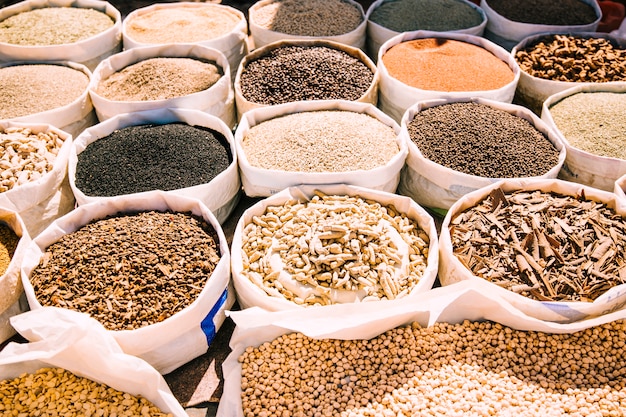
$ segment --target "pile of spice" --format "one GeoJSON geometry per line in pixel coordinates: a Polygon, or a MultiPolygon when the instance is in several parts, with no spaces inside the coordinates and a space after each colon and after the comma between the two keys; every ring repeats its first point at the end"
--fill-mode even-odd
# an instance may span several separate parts
{"type": "Polygon", "coordinates": [[[363,22],[364,16],[356,4],[343,0],[307,0],[306,2],[297,0],[275,0],[254,10],[251,19],[259,26],[269,30],[290,35],[318,37],[342,35],[353,31],[363,22]]]}
{"type": "Polygon", "coordinates": [[[591,302],[611,288],[626,282],[626,262],[623,249],[626,244],[626,223],[622,217],[604,203],[588,199],[583,195],[562,195],[550,192],[520,190],[508,193],[496,188],[480,202],[451,218],[449,230],[454,254],[465,267],[475,275],[509,290],[538,301],[580,301],[591,302]]]}
{"type": "Polygon", "coordinates": [[[602,92],[580,92],[564,98],[551,106],[549,111],[555,125],[571,146],[596,155],[622,159],[626,159],[626,149],[624,145],[626,138],[626,94],[622,93],[602,92]]]}
{"type": "Polygon", "coordinates": [[[483,20],[481,13],[475,8],[465,2],[458,0],[387,0],[382,3],[371,12],[368,20],[386,28],[398,32],[404,32],[420,30],[441,31],[455,31],[479,26],[483,20]]]}
{"type": "Polygon", "coordinates": [[[515,54],[515,58],[522,71],[534,77],[556,81],[577,82],[603,82],[626,81],[626,49],[616,45],[609,39],[572,34],[572,35],[557,34],[543,36],[532,43],[520,48],[515,54]]]}
{"type": "Polygon", "coordinates": [[[111,17],[104,13],[91,8],[69,7],[44,7],[18,13],[0,21],[0,42],[17,45],[30,46],[48,46],[75,43],[95,36],[114,26],[115,23],[111,17]]]}
{"type": "Polygon", "coordinates": [[[96,93],[105,98],[114,101],[143,101],[164,100],[188,95],[206,90],[215,84],[223,76],[223,70],[214,62],[205,62],[201,60],[192,58],[184,58],[158,57],[144,60],[128,66],[110,75],[99,82],[96,88],[96,93]]]}
{"type": "Polygon", "coordinates": [[[409,137],[416,145],[424,157],[438,164],[463,173],[488,178],[508,178],[542,176],[556,166],[559,161],[559,151],[549,139],[527,120],[503,110],[479,103],[467,102],[457,102],[431,107],[418,112],[407,125],[409,137]]]}
{"type": "Polygon", "coordinates": [[[81,71],[63,65],[45,64],[26,64],[8,66],[0,68],[0,91],[2,91],[2,100],[0,100],[0,119],[8,119],[25,116],[58,108],[65,106],[73,102],[86,92],[90,81],[88,75],[81,71]]]}
{"type": "Polygon", "coordinates": [[[617,416],[626,413],[626,381],[624,376],[626,339],[626,324],[622,321],[611,322],[570,334],[556,334],[518,330],[488,321],[477,322],[465,321],[457,324],[437,323],[425,328],[414,322],[411,326],[395,328],[373,338],[356,340],[314,339],[299,333],[286,334],[256,347],[248,347],[239,359],[242,367],[241,396],[244,416],[316,415],[349,417],[368,416],[513,416],[539,417],[560,415],[591,416],[617,416]]]}
{"type": "Polygon", "coordinates": [[[0,276],[4,275],[8,268],[13,258],[16,249],[20,239],[12,229],[8,225],[4,223],[0,223],[0,276]]]}
{"type": "Polygon", "coordinates": [[[243,261],[242,275],[271,296],[286,300],[305,307],[309,306],[384,299],[396,299],[404,297],[418,284],[426,269],[429,247],[429,237],[416,222],[394,208],[356,196],[326,195],[319,192],[306,202],[289,201],[279,206],[268,206],[263,214],[256,216],[243,228],[241,254],[243,261]]]}
{"type": "Polygon", "coordinates": [[[132,330],[162,321],[184,309],[196,300],[220,260],[219,239],[214,228],[200,217],[187,213],[146,211],[137,213],[122,213],[93,221],[66,235],[47,247],[39,264],[32,272],[30,278],[37,300],[44,306],[56,306],[89,314],[110,330],[132,330]]]}
{"type": "Polygon", "coordinates": [[[217,38],[227,34],[234,30],[242,18],[226,7],[215,5],[210,7],[189,7],[183,6],[158,9],[135,15],[125,21],[125,34],[137,42],[148,44],[189,43],[200,42],[217,38]]]}
{"type": "Polygon", "coordinates": [[[33,133],[32,129],[23,127],[10,127],[5,129],[0,129],[0,193],[8,191],[17,186],[37,180],[49,172],[53,170],[56,158],[64,142],[56,133],[52,131],[33,133]]]}
{"type": "Polygon", "coordinates": [[[561,0],[557,1],[549,0],[528,0],[521,2],[517,2],[506,0],[486,0],[487,5],[496,12],[507,19],[516,22],[532,24],[564,26],[587,25],[596,21],[599,17],[590,2],[586,2],[581,0],[561,0]]]}
{"type": "Polygon", "coordinates": [[[24,373],[15,378],[0,381],[0,414],[7,416],[44,416],[48,415],[79,416],[99,415],[108,416],[125,416],[129,415],[140,416],[171,417],[172,414],[165,413],[144,397],[131,395],[114,389],[105,384],[99,383],[61,368],[41,368],[31,373],[24,373]]]}
{"type": "Polygon", "coordinates": [[[514,77],[513,71],[508,64],[480,46],[458,40],[439,38],[424,38],[401,42],[391,47],[382,55],[382,60],[390,76],[412,87],[434,91],[454,92],[495,90],[503,87],[513,81],[514,77]]]}
{"type": "Polygon", "coordinates": [[[345,172],[371,169],[385,165],[400,151],[397,141],[397,136],[393,128],[368,115],[349,111],[314,111],[290,114],[265,121],[250,128],[243,137],[242,148],[251,166],[272,170],[306,172],[345,172]]]}
{"type": "Polygon", "coordinates": [[[119,129],[89,144],[77,157],[75,184],[84,194],[92,196],[114,196],[154,190],[169,191],[208,183],[218,175],[229,167],[233,160],[228,142],[224,135],[212,129],[200,126],[193,126],[183,123],[171,123],[162,125],[154,124],[131,126],[119,129]]]}
{"type": "Polygon", "coordinates": [[[323,46],[297,46],[291,45],[274,48],[265,55],[249,62],[242,70],[240,76],[241,95],[248,101],[259,104],[272,105],[304,100],[343,100],[356,101],[366,93],[374,81],[374,72],[361,60],[341,50],[323,46]]]}

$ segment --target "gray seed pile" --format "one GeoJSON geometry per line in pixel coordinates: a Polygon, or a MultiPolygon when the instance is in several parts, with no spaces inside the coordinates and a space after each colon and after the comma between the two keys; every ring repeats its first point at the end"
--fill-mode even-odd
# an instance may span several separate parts
{"type": "Polygon", "coordinates": [[[384,2],[372,11],[369,20],[393,31],[402,32],[420,30],[443,31],[451,31],[469,28],[481,25],[482,17],[479,12],[468,4],[458,0],[389,0],[384,2]]]}
{"type": "Polygon", "coordinates": [[[242,365],[242,403],[245,417],[319,416],[364,417],[427,416],[462,416],[466,417],[507,416],[539,417],[568,415],[577,417],[626,415],[626,363],[623,352],[626,347],[626,326],[623,321],[612,322],[571,334],[553,334],[531,331],[520,331],[496,323],[464,321],[458,324],[437,323],[427,328],[415,324],[390,330],[369,340],[312,339],[299,333],[286,334],[256,347],[248,347],[239,359],[242,365]]]}
{"type": "Polygon", "coordinates": [[[130,330],[162,321],[182,310],[196,300],[220,260],[218,237],[212,226],[199,217],[186,213],[148,211],[136,213],[124,213],[91,222],[71,233],[65,235],[47,248],[39,264],[33,271],[30,278],[38,301],[44,306],[55,306],[87,313],[111,330],[130,330]]]}
{"type": "Polygon", "coordinates": [[[399,151],[394,130],[373,117],[368,115],[347,111],[316,111],[290,114],[263,122],[250,128],[243,139],[242,144],[247,159],[252,166],[267,169],[302,172],[346,172],[358,170],[368,170],[384,165],[394,157],[399,151]]]}
{"type": "Polygon", "coordinates": [[[355,5],[342,0],[277,0],[258,9],[254,17],[254,21],[257,25],[276,32],[299,36],[308,36],[317,37],[342,35],[353,31],[362,23],[364,18],[361,11],[355,5]]]}
{"type": "Polygon", "coordinates": [[[273,49],[267,54],[247,64],[240,75],[241,92],[244,98],[251,102],[267,105],[272,105],[303,100],[357,100],[364,95],[374,80],[374,73],[364,62],[340,50],[322,46],[286,46],[273,49]]]}
{"type": "Polygon", "coordinates": [[[438,164],[463,173],[488,178],[511,178],[541,176],[558,164],[559,152],[551,142],[527,120],[504,111],[480,103],[467,103],[452,103],[429,108],[419,112],[408,125],[409,136],[426,158],[438,164]]]}

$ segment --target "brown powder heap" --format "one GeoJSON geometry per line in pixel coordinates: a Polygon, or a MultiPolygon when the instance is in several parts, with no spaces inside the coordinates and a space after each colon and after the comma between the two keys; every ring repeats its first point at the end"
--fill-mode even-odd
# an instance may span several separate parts
{"type": "Polygon", "coordinates": [[[395,78],[407,85],[425,90],[453,92],[466,91],[483,91],[497,89],[503,87],[514,79],[513,71],[507,64],[487,50],[479,46],[461,41],[437,38],[425,38],[400,43],[390,48],[381,58],[391,77],[395,78]]]}
{"type": "Polygon", "coordinates": [[[222,69],[215,64],[191,58],[170,58],[161,57],[149,59],[130,65],[100,81],[96,89],[96,93],[112,101],[142,101],[163,100],[188,95],[208,89],[218,81],[223,74],[222,69]]]}

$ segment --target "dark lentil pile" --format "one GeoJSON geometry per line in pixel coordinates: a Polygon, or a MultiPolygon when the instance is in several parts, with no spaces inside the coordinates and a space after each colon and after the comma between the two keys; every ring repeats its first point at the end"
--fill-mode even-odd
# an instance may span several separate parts
{"type": "Polygon", "coordinates": [[[148,191],[157,189],[167,191],[208,183],[229,166],[233,159],[227,140],[221,133],[201,126],[192,126],[182,123],[171,123],[162,125],[152,124],[126,127],[118,130],[89,144],[78,156],[76,171],[76,186],[86,195],[107,197],[148,191]]]}
{"type": "Polygon", "coordinates": [[[251,102],[267,105],[273,105],[302,100],[347,100],[354,101],[362,97],[373,82],[374,73],[364,62],[343,51],[323,46],[286,46],[273,49],[263,56],[248,63],[243,70],[240,77],[241,92],[244,98],[251,102]]]}
{"type": "Polygon", "coordinates": [[[487,4],[496,12],[509,20],[522,23],[554,25],[561,26],[582,25],[591,24],[599,17],[591,5],[579,0],[528,0],[522,1],[500,0],[487,0],[487,4]]]}
{"type": "Polygon", "coordinates": [[[369,20],[385,28],[398,32],[402,32],[418,30],[445,31],[452,31],[474,27],[482,24],[482,17],[479,12],[468,4],[458,0],[389,0],[384,2],[372,11],[369,20]]]}
{"type": "Polygon", "coordinates": [[[559,152],[546,136],[539,131],[528,121],[504,111],[483,104],[469,103],[452,103],[429,108],[417,113],[412,121],[407,125],[409,136],[426,158],[445,167],[471,175],[489,178],[509,178],[541,176],[558,164],[559,152]]]}
{"type": "Polygon", "coordinates": [[[30,278],[38,301],[44,306],[55,306],[88,313],[110,330],[134,329],[162,321],[185,308],[197,298],[220,260],[219,238],[212,226],[200,217],[187,213],[145,211],[137,213],[121,213],[88,223],[74,232],[65,235],[47,248],[40,263],[33,271],[30,278]]]}

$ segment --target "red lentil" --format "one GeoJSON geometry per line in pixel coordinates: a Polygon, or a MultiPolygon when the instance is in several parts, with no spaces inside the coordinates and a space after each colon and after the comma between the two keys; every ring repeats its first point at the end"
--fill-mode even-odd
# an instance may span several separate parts
{"type": "Polygon", "coordinates": [[[382,60],[390,76],[410,86],[426,90],[453,92],[454,91],[482,91],[498,89],[511,82],[514,78],[514,73],[508,65],[489,51],[477,45],[466,42],[449,39],[435,38],[425,38],[403,42],[393,46],[383,54],[382,60]]]}

